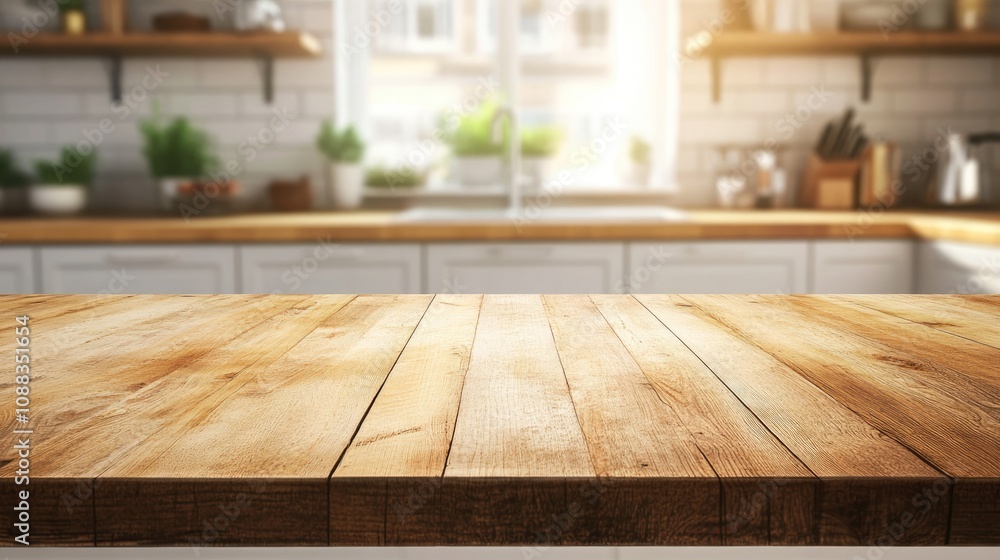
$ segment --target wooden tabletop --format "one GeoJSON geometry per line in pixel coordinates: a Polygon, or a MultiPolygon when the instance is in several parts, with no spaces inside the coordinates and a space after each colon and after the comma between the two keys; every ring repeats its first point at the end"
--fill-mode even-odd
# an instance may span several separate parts
{"type": "Polygon", "coordinates": [[[18,491],[30,490],[30,541],[36,545],[520,545],[541,551],[551,545],[969,545],[1000,544],[1000,300],[987,296],[189,296],[31,296],[0,296],[0,320],[12,336],[18,317],[28,317],[28,340],[0,336],[0,354],[10,362],[1,386],[7,428],[32,431],[20,447],[5,446],[0,457],[4,545],[13,544],[18,491]],[[13,377],[14,356],[24,343],[30,352],[30,381],[13,377]],[[27,424],[15,416],[16,387],[30,387],[27,424]],[[16,485],[18,469],[30,470],[30,485],[16,485]]]}
{"type": "Polygon", "coordinates": [[[253,243],[314,242],[318,239],[364,242],[657,240],[786,239],[917,239],[957,241],[1000,246],[1000,213],[919,213],[874,211],[842,212],[784,210],[780,211],[691,211],[684,222],[645,222],[641,220],[624,220],[619,223],[567,223],[524,220],[502,220],[481,222],[411,223],[400,221],[398,214],[390,212],[363,212],[249,215],[190,219],[168,218],[117,219],[109,218],[37,219],[0,219],[0,242],[7,244],[166,243],[253,243]]]}

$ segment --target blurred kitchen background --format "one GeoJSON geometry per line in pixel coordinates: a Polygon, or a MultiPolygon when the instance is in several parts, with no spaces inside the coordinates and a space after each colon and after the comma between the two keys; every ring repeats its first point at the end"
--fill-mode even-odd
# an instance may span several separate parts
{"type": "MultiPolygon", "coordinates": [[[[551,220],[578,224],[682,222],[701,210],[818,210],[883,214],[888,210],[967,211],[989,217],[1000,207],[1000,187],[993,179],[1000,170],[1000,2],[983,0],[481,0],[2,0],[0,9],[0,201],[11,224],[32,215],[66,219],[75,215],[194,220],[231,215],[407,210],[400,223],[508,221],[533,210],[587,207],[589,212],[551,213],[551,220]]],[[[732,290],[808,291],[800,281],[750,285],[732,290]]],[[[881,290],[914,290],[913,273],[881,290]]],[[[408,289],[438,291],[424,279],[408,289]]],[[[911,249],[899,271],[914,267],[911,249]]]]}

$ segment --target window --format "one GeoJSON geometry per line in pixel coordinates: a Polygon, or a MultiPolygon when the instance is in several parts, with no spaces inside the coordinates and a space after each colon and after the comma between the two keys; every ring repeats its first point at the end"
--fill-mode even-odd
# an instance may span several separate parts
{"type": "MultiPolygon", "coordinates": [[[[672,189],[677,117],[678,34],[677,2],[658,0],[521,0],[516,40],[505,40],[499,30],[499,0],[339,0],[340,32],[349,35],[362,28],[372,32],[371,47],[338,63],[338,118],[354,122],[369,141],[367,165],[390,169],[415,166],[427,179],[427,189],[468,191],[469,179],[457,170],[461,159],[455,152],[478,153],[475,145],[457,151],[449,135],[457,122],[502,103],[511,105],[523,126],[522,139],[546,160],[547,175],[533,178],[534,187],[543,188],[561,171],[571,171],[572,181],[558,187],[573,190],[616,190],[636,188],[672,189]],[[500,60],[516,52],[519,69],[518,99],[507,99],[500,60]],[[633,148],[639,142],[650,145],[650,161],[635,161],[633,148]],[[553,136],[559,140],[554,151],[547,148],[553,136]]],[[[477,165],[494,170],[493,186],[500,187],[503,175],[483,158],[477,165]]]]}

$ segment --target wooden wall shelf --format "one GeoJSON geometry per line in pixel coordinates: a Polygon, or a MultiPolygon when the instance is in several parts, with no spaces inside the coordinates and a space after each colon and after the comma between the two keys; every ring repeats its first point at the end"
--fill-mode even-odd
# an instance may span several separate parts
{"type": "Polygon", "coordinates": [[[734,31],[720,34],[700,52],[701,56],[711,57],[713,65],[713,97],[717,102],[721,97],[721,60],[726,58],[786,56],[837,56],[856,55],[862,58],[862,98],[868,100],[871,94],[872,58],[878,56],[934,55],[943,56],[962,56],[995,55],[1000,54],[1000,32],[969,33],[965,32],[898,32],[885,35],[881,32],[851,32],[786,34],[734,31]]]}
{"type": "Polygon", "coordinates": [[[117,35],[96,33],[78,36],[55,34],[40,34],[22,43],[15,41],[4,41],[0,48],[0,56],[87,57],[107,57],[112,61],[110,72],[112,95],[115,101],[121,101],[121,63],[124,58],[131,57],[224,58],[255,58],[262,62],[265,99],[270,103],[273,98],[273,61],[277,58],[310,58],[322,55],[322,44],[314,37],[306,33],[295,32],[275,33],[235,33],[214,32],[210,33],[130,33],[117,35]]]}

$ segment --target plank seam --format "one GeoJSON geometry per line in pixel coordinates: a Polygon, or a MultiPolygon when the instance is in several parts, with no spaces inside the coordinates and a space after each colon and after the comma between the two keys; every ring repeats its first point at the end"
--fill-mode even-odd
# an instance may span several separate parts
{"type": "Polygon", "coordinates": [[[807,377],[792,363],[769,351],[741,333],[738,329],[734,329],[727,323],[716,318],[709,312],[684,296],[678,296],[693,305],[728,329],[738,337],[780,362],[800,376],[808,383],[812,385],[855,415],[860,421],[870,426],[872,429],[895,442],[918,458],[933,470],[954,483],[954,478],[916,451],[891,435],[886,433],[866,420],[859,412],[814,383],[807,377]]]}
{"type": "Polygon", "coordinates": [[[867,304],[860,300],[848,299],[839,299],[832,301],[841,302],[871,310],[888,316],[896,318],[940,332],[990,348],[1000,350],[1000,347],[985,343],[962,335],[957,333],[924,323],[874,307],[867,304]]]}
{"type": "MultiPolygon", "coordinates": [[[[540,305],[547,324],[555,353],[560,365],[560,369],[563,374],[563,378],[569,400],[574,412],[574,416],[577,420],[577,426],[581,433],[584,434],[583,424],[580,419],[573,394],[572,388],[569,383],[566,371],[552,325],[545,303],[545,296],[538,296],[540,305]]],[[[588,453],[588,457],[591,468],[595,475],[595,478],[599,479],[601,475],[596,466],[589,438],[583,437],[588,453]]]]}
{"type": "Polygon", "coordinates": [[[485,301],[485,296],[481,296],[480,303],[477,312],[476,324],[472,340],[469,349],[469,359],[464,368],[462,380],[462,389],[459,393],[458,405],[456,408],[455,419],[453,424],[452,431],[442,470],[441,478],[444,479],[446,475],[454,442],[461,410],[462,403],[464,399],[464,391],[466,387],[467,376],[470,366],[478,335],[478,329],[482,315],[482,311],[485,301]]]}

